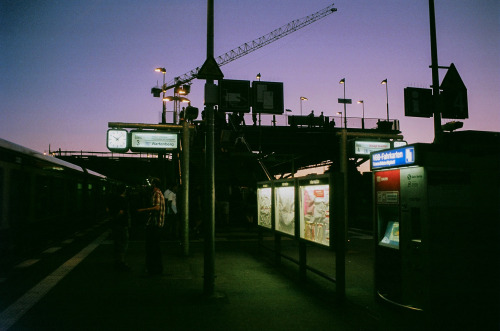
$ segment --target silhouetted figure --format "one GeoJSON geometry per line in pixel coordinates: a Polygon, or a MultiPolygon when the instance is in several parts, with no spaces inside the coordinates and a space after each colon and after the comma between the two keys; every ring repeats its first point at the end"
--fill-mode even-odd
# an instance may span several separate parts
{"type": "Polygon", "coordinates": [[[164,226],[165,214],[165,202],[164,197],[160,189],[160,180],[157,178],[152,178],[151,183],[153,190],[151,201],[151,207],[136,210],[139,212],[149,212],[149,216],[146,225],[146,240],[146,266],[148,274],[153,275],[159,275],[163,273],[163,264],[160,243],[160,229],[164,226]]]}
{"type": "Polygon", "coordinates": [[[126,186],[120,185],[117,190],[116,193],[111,196],[107,209],[111,220],[112,231],[114,243],[114,266],[116,270],[125,271],[131,270],[125,261],[125,255],[128,247],[129,237],[130,219],[129,206],[127,197],[126,186]]]}
{"type": "Polygon", "coordinates": [[[313,127],[314,125],[314,110],[312,110],[310,114],[308,116],[308,127],[313,127]]]}
{"type": "Polygon", "coordinates": [[[178,185],[174,184],[165,190],[164,195],[166,206],[165,205],[166,213],[166,217],[167,229],[168,233],[173,239],[177,239],[180,237],[179,228],[179,221],[177,207],[177,197],[178,185]]]}

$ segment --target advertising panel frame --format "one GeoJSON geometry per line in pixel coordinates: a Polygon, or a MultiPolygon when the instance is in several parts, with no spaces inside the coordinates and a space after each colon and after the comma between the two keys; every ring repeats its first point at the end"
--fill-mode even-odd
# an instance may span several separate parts
{"type": "Polygon", "coordinates": [[[274,206],[273,210],[274,220],[274,227],[275,231],[282,235],[288,236],[293,238],[297,238],[298,229],[297,214],[297,191],[296,178],[290,179],[273,180],[273,189],[274,195],[273,200],[274,206]],[[292,210],[289,210],[291,206],[292,210]],[[292,200],[290,204],[290,199],[292,200]]]}
{"type": "Polygon", "coordinates": [[[264,182],[257,182],[257,190],[256,194],[257,198],[257,223],[258,227],[263,229],[270,230],[274,230],[273,201],[274,192],[273,191],[273,181],[268,181],[264,182]]]}
{"type": "Polygon", "coordinates": [[[310,176],[297,179],[297,193],[298,215],[297,219],[298,225],[298,240],[331,249],[335,248],[334,241],[334,216],[333,210],[334,202],[334,188],[332,188],[332,177],[328,174],[324,175],[310,176]],[[308,204],[306,210],[304,207],[306,203],[308,204]],[[306,196],[306,201],[303,200],[306,196]]]}

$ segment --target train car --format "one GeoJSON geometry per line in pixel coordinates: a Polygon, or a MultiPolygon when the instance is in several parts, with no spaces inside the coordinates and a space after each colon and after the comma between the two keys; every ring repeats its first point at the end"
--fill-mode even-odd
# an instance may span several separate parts
{"type": "Polygon", "coordinates": [[[51,156],[46,155],[2,139],[0,141],[0,263],[8,263],[17,257],[25,255],[40,249],[49,243],[98,220],[99,217],[105,215],[105,196],[109,187],[108,182],[105,176],[51,156]]]}

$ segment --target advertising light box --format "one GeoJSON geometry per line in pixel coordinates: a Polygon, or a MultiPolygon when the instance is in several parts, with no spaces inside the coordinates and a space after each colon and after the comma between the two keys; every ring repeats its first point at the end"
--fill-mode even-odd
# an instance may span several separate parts
{"type": "Polygon", "coordinates": [[[329,177],[318,177],[316,178],[299,180],[299,226],[300,238],[309,241],[326,246],[330,246],[330,192],[330,184],[329,177]]]}
{"type": "Polygon", "coordinates": [[[130,146],[131,150],[136,152],[145,151],[149,151],[153,152],[157,151],[172,150],[177,148],[178,144],[178,137],[176,133],[155,131],[131,131],[131,137],[130,146]]]}
{"type": "Polygon", "coordinates": [[[271,214],[272,206],[272,187],[270,183],[258,184],[257,191],[257,217],[258,225],[265,228],[272,229],[272,212],[271,214]]]}
{"type": "Polygon", "coordinates": [[[386,149],[390,149],[391,147],[391,142],[389,141],[369,141],[358,140],[354,141],[354,154],[357,155],[370,155],[370,153],[386,149]]]}
{"type": "Polygon", "coordinates": [[[294,181],[276,181],[274,185],[274,199],[275,225],[275,230],[289,235],[295,236],[295,230],[296,226],[295,217],[295,188],[294,181]]]}

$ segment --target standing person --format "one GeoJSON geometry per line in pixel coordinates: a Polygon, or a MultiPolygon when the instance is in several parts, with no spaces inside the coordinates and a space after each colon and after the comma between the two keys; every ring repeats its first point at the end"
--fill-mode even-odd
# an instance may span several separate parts
{"type": "Polygon", "coordinates": [[[165,200],[166,204],[166,212],[168,219],[168,225],[167,223],[169,235],[174,239],[178,239],[180,235],[179,230],[179,221],[177,215],[177,201],[176,196],[178,189],[178,184],[174,184],[165,190],[164,195],[165,200]]]}
{"type": "Polygon", "coordinates": [[[112,229],[114,244],[114,266],[116,270],[125,271],[131,270],[125,261],[125,256],[128,245],[129,238],[130,216],[128,203],[126,186],[122,185],[118,186],[116,194],[113,194],[111,198],[107,209],[112,223],[112,229]]]}
{"type": "Polygon", "coordinates": [[[153,190],[151,203],[152,207],[140,209],[136,210],[139,212],[149,212],[149,216],[146,225],[145,237],[146,245],[146,266],[148,274],[153,275],[161,275],[163,272],[163,264],[160,243],[160,231],[164,224],[165,216],[165,204],[164,197],[160,189],[160,180],[157,178],[152,178],[151,183],[153,190]]]}

